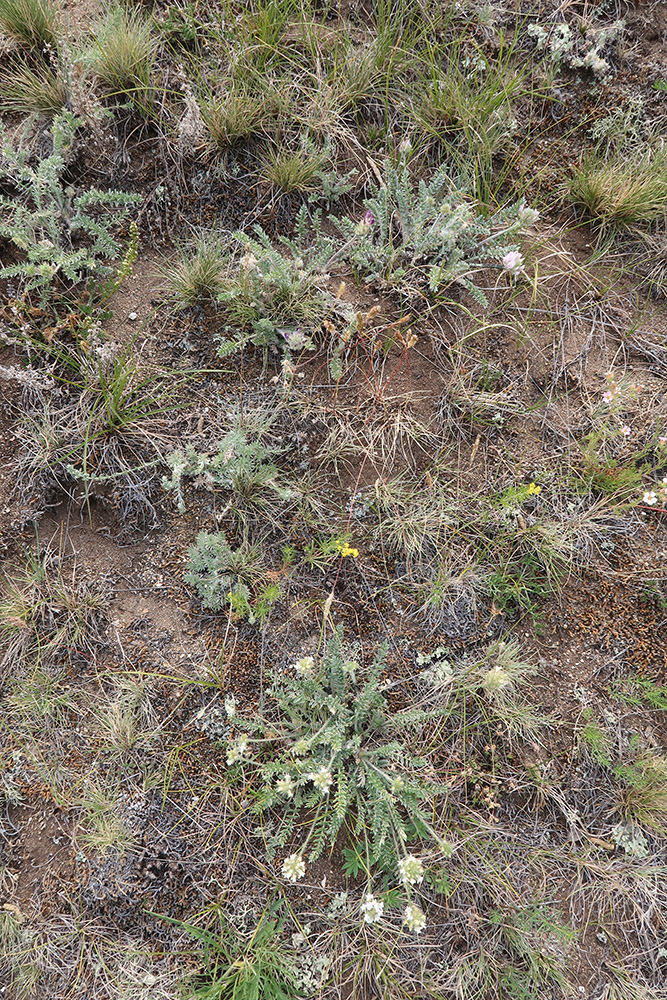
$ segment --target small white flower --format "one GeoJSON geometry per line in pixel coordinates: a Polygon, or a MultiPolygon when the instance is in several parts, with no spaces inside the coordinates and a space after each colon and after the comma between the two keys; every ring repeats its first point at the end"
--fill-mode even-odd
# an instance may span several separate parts
{"type": "Polygon", "coordinates": [[[507,671],[497,665],[488,671],[483,680],[482,685],[486,691],[492,692],[497,691],[505,687],[511,683],[511,678],[507,671]]]}
{"type": "Polygon", "coordinates": [[[502,259],[503,266],[512,276],[517,277],[523,272],[524,259],[518,251],[509,251],[502,259]]]}
{"type": "Polygon", "coordinates": [[[360,907],[365,923],[372,924],[379,922],[384,912],[384,905],[383,901],[378,899],[371,893],[367,893],[360,907]]]}
{"type": "Polygon", "coordinates": [[[224,706],[225,711],[228,718],[232,718],[236,713],[236,700],[234,694],[230,694],[225,697],[224,706]]]}
{"type": "Polygon", "coordinates": [[[518,221],[520,225],[525,227],[531,225],[537,221],[539,217],[539,211],[535,209],[522,206],[519,211],[518,216],[518,221]]]}
{"type": "Polygon", "coordinates": [[[601,58],[595,50],[592,50],[584,56],[583,65],[591,70],[595,74],[601,74],[607,71],[609,67],[609,63],[605,59],[601,58]]]}
{"type": "Polygon", "coordinates": [[[628,425],[623,425],[621,429],[621,432],[623,436],[628,437],[630,436],[632,432],[630,426],[628,425]]]}
{"type": "Polygon", "coordinates": [[[307,776],[322,793],[323,797],[327,795],[333,782],[333,776],[329,770],[325,767],[321,767],[318,772],[312,772],[307,776]]]}
{"type": "Polygon", "coordinates": [[[414,933],[418,934],[423,930],[426,925],[426,917],[423,911],[416,904],[410,903],[406,907],[404,913],[404,918],[403,922],[407,925],[408,929],[414,933]]]}
{"type": "Polygon", "coordinates": [[[293,853],[284,860],[282,866],[282,875],[290,881],[295,883],[301,879],[305,874],[306,867],[302,857],[299,853],[293,853]]]}
{"type": "Polygon", "coordinates": [[[246,754],[248,750],[249,740],[247,734],[239,735],[227,752],[227,765],[230,766],[246,754]]]}
{"type": "Polygon", "coordinates": [[[643,496],[643,503],[651,506],[655,505],[658,501],[657,494],[653,491],[646,491],[643,496]]]}
{"type": "Polygon", "coordinates": [[[315,666],[315,662],[313,656],[305,656],[295,662],[294,666],[296,673],[300,676],[310,676],[313,672],[315,666]]]}
{"type": "Polygon", "coordinates": [[[417,884],[423,882],[424,872],[422,861],[413,855],[408,854],[398,862],[399,878],[404,884],[411,885],[417,884]]]}
{"type": "Polygon", "coordinates": [[[276,784],[276,788],[279,793],[284,795],[288,798],[292,798],[295,785],[292,777],[289,773],[285,773],[282,778],[277,780],[276,784]]]}

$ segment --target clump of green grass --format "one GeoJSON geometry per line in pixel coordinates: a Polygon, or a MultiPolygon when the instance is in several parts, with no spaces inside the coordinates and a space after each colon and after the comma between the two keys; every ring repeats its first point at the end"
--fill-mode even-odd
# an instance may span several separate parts
{"type": "Polygon", "coordinates": [[[21,45],[34,49],[55,48],[57,43],[58,29],[58,20],[56,12],[48,0],[0,0],[0,29],[8,36],[21,45]]]}
{"type": "Polygon", "coordinates": [[[604,225],[611,225],[622,228],[642,223],[651,223],[667,215],[667,150],[649,150],[638,156],[616,155],[606,161],[597,154],[586,156],[575,170],[569,185],[569,192],[574,202],[585,207],[594,220],[604,225]]]}
{"type": "Polygon", "coordinates": [[[177,305],[181,308],[188,308],[209,301],[216,301],[227,286],[226,275],[229,265],[229,249],[220,237],[213,235],[201,235],[189,246],[182,248],[175,262],[162,264],[161,272],[166,281],[167,287],[177,305]]]}
{"type": "Polygon", "coordinates": [[[91,61],[98,77],[116,93],[125,93],[135,104],[146,104],[150,99],[152,77],[157,45],[153,35],[151,19],[136,11],[129,11],[118,5],[113,5],[94,33],[94,47],[91,54],[91,61]]]}
{"type": "Polygon", "coordinates": [[[220,151],[224,151],[236,143],[260,131],[271,118],[272,112],[268,102],[263,98],[240,92],[232,91],[223,98],[213,96],[202,101],[200,107],[202,118],[206,127],[208,144],[210,148],[220,151]]]}
{"type": "Polygon", "coordinates": [[[278,905],[272,904],[266,909],[250,932],[244,934],[223,913],[220,905],[216,905],[213,911],[219,923],[217,930],[205,930],[194,925],[170,920],[203,945],[205,969],[186,981],[187,994],[194,1000],[256,1000],[261,997],[270,1000],[285,1000],[289,997],[299,997],[303,995],[299,989],[294,956],[280,937],[286,920],[278,917],[278,905]]]}
{"type": "Polygon", "coordinates": [[[19,60],[0,76],[0,111],[9,113],[49,115],[58,113],[64,109],[68,95],[67,86],[61,74],[56,70],[40,61],[34,66],[24,60],[19,60]]]}
{"type": "Polygon", "coordinates": [[[103,854],[109,851],[115,851],[119,857],[136,846],[136,840],[122,814],[122,806],[120,800],[120,782],[118,777],[112,772],[105,776],[104,786],[94,779],[88,781],[77,803],[80,813],[80,824],[77,833],[77,843],[85,849],[103,854]]]}
{"type": "Polygon", "coordinates": [[[287,193],[305,193],[314,191],[321,186],[320,174],[329,156],[327,149],[318,149],[310,142],[304,140],[298,150],[279,149],[269,152],[261,168],[261,177],[272,185],[287,193]]]}
{"type": "Polygon", "coordinates": [[[492,179],[494,156],[506,147],[512,135],[513,121],[513,101],[526,93],[525,68],[516,67],[513,47],[501,50],[497,60],[491,62],[479,51],[464,58],[457,44],[453,55],[445,69],[441,69],[433,53],[428,61],[425,76],[418,80],[415,117],[417,126],[428,142],[443,143],[463,174],[469,178],[477,195],[483,196],[492,179]]]}
{"type": "Polygon", "coordinates": [[[631,764],[617,766],[614,770],[622,784],[619,793],[619,810],[623,816],[639,822],[644,826],[664,837],[667,833],[667,757],[645,751],[631,764]]]}
{"type": "Polygon", "coordinates": [[[30,556],[24,569],[8,582],[5,593],[0,603],[0,639],[4,646],[4,656],[0,665],[15,672],[25,665],[39,660],[75,658],[79,654],[90,654],[103,643],[107,599],[104,595],[65,578],[58,558],[51,551],[37,556],[30,556]]]}

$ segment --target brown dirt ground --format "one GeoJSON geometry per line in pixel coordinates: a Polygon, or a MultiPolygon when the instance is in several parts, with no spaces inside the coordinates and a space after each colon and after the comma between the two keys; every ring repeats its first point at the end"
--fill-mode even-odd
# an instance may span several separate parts
{"type": "MultiPolygon", "coordinates": [[[[73,558],[83,579],[106,578],[113,582],[114,594],[110,610],[111,625],[123,654],[175,675],[200,676],[209,650],[223,632],[227,638],[225,665],[227,682],[252,702],[261,665],[255,642],[237,625],[204,623],[194,618],[179,579],[184,551],[197,526],[197,513],[167,524],[163,535],[119,546],[117,522],[102,505],[93,504],[93,516],[64,504],[44,514],[39,523],[40,537],[73,558]]],[[[667,681],[667,611],[642,599],[641,579],[664,579],[667,556],[667,520],[650,512],[643,518],[629,568],[592,570],[580,581],[571,580],[560,598],[545,610],[543,634],[536,643],[544,676],[538,688],[544,707],[568,718],[579,711],[578,692],[582,689],[602,694],[609,673],[620,659],[632,670],[667,681]]],[[[74,878],[72,821],[35,788],[24,804],[9,810],[11,831],[5,858],[15,881],[5,902],[25,913],[48,913],[50,894],[74,878]]],[[[360,411],[386,401],[391,412],[409,400],[412,413],[428,425],[442,390],[442,375],[436,370],[431,332],[414,322],[420,343],[410,356],[395,350],[389,357],[379,391],[360,380],[342,393],[340,402],[350,408],[356,395],[360,411]]],[[[114,314],[107,331],[123,344],[134,337],[152,359],[165,350],[154,319],[156,294],[155,255],[147,254],[138,261],[134,273],[112,302],[114,314]]],[[[574,383],[599,386],[619,350],[615,337],[589,345],[590,326],[583,321],[572,327],[562,345],[562,365],[574,383]]],[[[10,416],[0,407],[0,541],[3,555],[14,556],[23,515],[13,489],[13,464],[18,445],[10,416]]],[[[649,75],[665,74],[664,37],[667,27],[667,4],[652,4],[630,12],[628,20],[634,31],[633,51],[649,75]]],[[[499,339],[494,352],[505,365],[522,362],[533,381],[541,384],[550,366],[548,329],[519,346],[506,338],[499,339]]],[[[355,598],[345,599],[345,575],[332,610],[336,618],[349,618],[361,634],[379,623],[373,605],[361,609],[355,598]]],[[[361,458],[354,460],[330,486],[342,492],[371,484],[383,469],[361,458]]],[[[635,377],[645,382],[647,395],[664,392],[664,376],[630,354],[624,359],[635,377]]],[[[584,231],[563,241],[561,260],[551,259],[554,270],[573,259],[583,261],[590,246],[584,231]]],[[[663,301],[643,303],[643,324],[656,333],[667,333],[667,308],[663,301]]],[[[619,291],[617,328],[626,330],[635,312],[634,288],[619,291]]],[[[363,312],[378,304],[384,307],[378,324],[391,312],[380,297],[361,294],[350,283],[345,294],[363,312]]],[[[506,457],[481,450],[473,454],[470,461],[482,484],[490,466],[506,457]]],[[[93,0],[62,5],[81,23],[87,23],[100,8],[93,0]]],[[[538,431],[522,440],[521,461],[528,467],[541,453],[538,431]]],[[[323,887],[336,883],[335,868],[322,860],[313,876],[323,887]]],[[[316,385],[323,361],[315,358],[303,365],[304,384],[316,385]]],[[[17,391],[10,382],[0,382],[2,400],[10,403],[17,391]]],[[[305,623],[316,633],[317,615],[304,612],[305,623]]],[[[529,643],[534,636],[520,624],[516,634],[529,643]]],[[[12,351],[3,349],[0,364],[12,364],[12,351]]],[[[599,947],[589,931],[585,951],[599,947]]],[[[407,625],[402,634],[413,637],[407,625]]]]}

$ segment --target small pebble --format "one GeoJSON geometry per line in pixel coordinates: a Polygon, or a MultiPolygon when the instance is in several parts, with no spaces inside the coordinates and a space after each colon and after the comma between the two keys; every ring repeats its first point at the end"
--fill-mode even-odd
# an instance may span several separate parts
{"type": "Polygon", "coordinates": [[[139,315],[134,311],[133,311],[128,314],[127,319],[130,321],[134,321],[137,319],[137,315],[139,315]]]}

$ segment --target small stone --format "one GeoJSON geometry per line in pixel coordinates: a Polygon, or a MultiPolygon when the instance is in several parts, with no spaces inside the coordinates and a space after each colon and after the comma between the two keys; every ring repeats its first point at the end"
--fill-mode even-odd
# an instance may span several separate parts
{"type": "Polygon", "coordinates": [[[127,319],[130,321],[134,321],[138,318],[138,314],[134,311],[133,311],[128,314],[127,319]]]}

